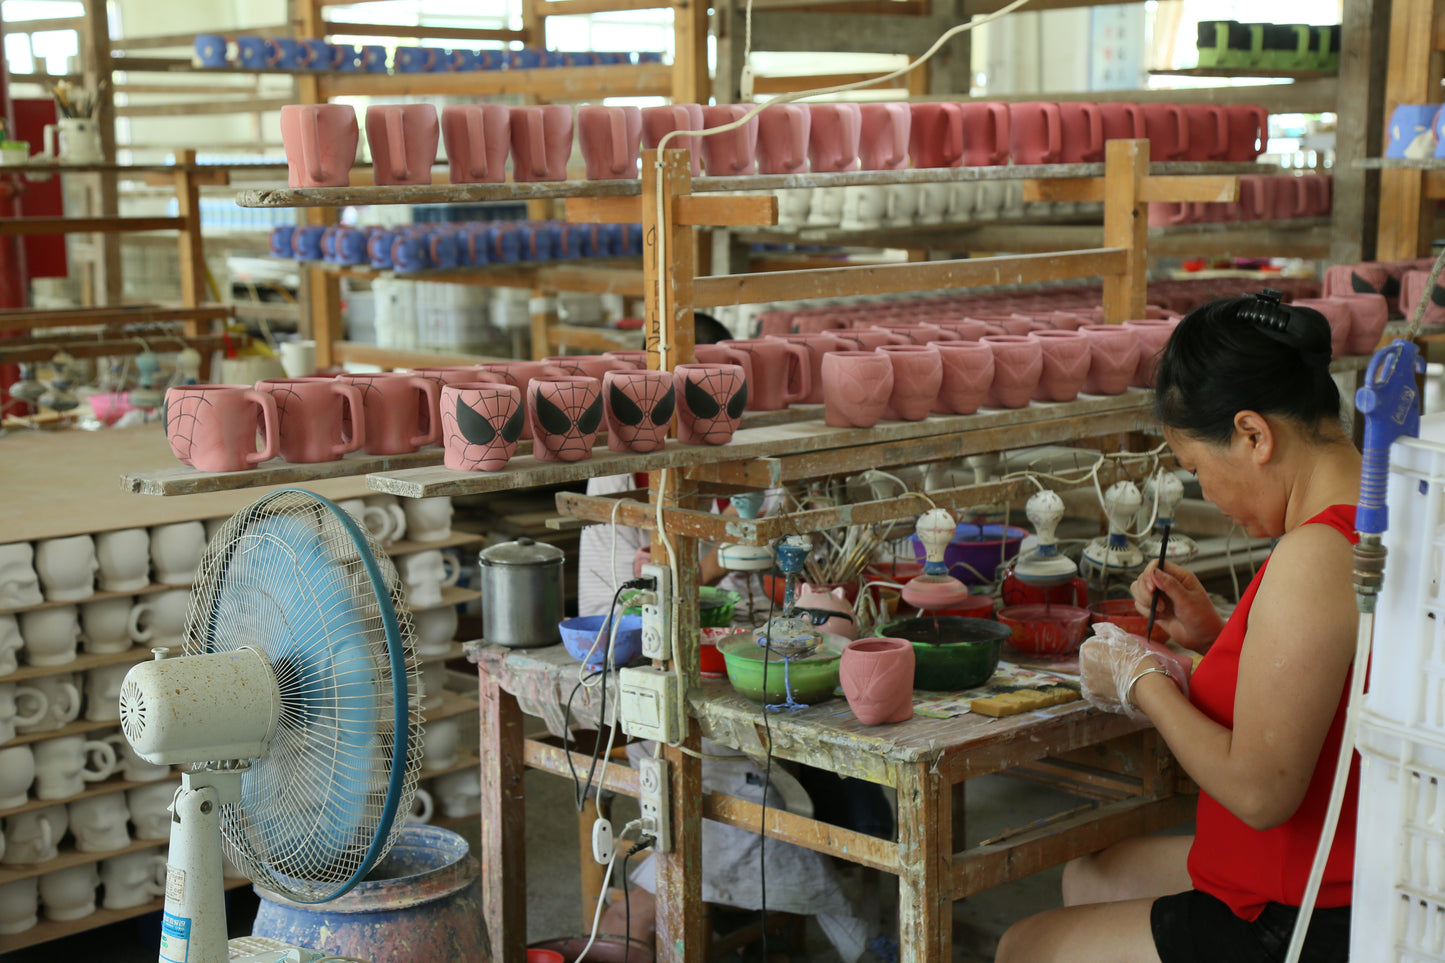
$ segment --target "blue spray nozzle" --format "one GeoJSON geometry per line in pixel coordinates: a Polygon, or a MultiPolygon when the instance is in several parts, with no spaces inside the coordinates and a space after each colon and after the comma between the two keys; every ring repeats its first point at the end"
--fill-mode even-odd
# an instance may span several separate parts
{"type": "Polygon", "coordinates": [[[1364,534],[1383,534],[1388,526],[1387,492],[1390,447],[1398,437],[1418,435],[1420,412],[1416,374],[1424,369],[1415,344],[1403,339],[1396,339],[1376,353],[1367,370],[1364,384],[1356,393],[1356,408],[1365,419],[1360,496],[1356,518],[1356,530],[1364,534]]]}

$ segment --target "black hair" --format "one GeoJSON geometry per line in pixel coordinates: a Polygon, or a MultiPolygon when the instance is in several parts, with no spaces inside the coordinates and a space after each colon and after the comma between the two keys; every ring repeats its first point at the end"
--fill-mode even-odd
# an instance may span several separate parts
{"type": "Polygon", "coordinates": [[[695,344],[716,344],[733,338],[732,334],[724,325],[711,315],[700,311],[694,311],[694,336],[695,344]]]}
{"type": "Polygon", "coordinates": [[[1340,422],[1341,398],[1330,373],[1331,343],[1328,321],[1313,308],[1280,304],[1278,292],[1266,291],[1258,295],[1216,300],[1193,310],[1178,325],[1159,356],[1156,379],[1155,411],[1162,425],[1206,442],[1225,445],[1233,438],[1235,415],[1242,409],[1291,420],[1320,436],[1325,422],[1340,422]]]}

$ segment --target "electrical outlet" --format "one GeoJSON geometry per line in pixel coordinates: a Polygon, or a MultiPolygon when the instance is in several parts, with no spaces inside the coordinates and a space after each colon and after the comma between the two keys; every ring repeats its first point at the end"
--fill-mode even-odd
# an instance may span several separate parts
{"type": "Polygon", "coordinates": [[[672,597],[670,581],[670,570],[667,566],[650,563],[642,566],[641,575],[654,579],[653,602],[644,601],[642,605],[642,656],[655,660],[671,659],[672,622],[672,597]]]}
{"type": "Polygon", "coordinates": [[[654,852],[662,853],[671,852],[670,825],[670,766],[666,760],[645,757],[639,761],[640,814],[644,833],[654,836],[652,847],[654,852]]]}
{"type": "Polygon", "coordinates": [[[682,712],[676,674],[649,666],[623,668],[618,674],[619,701],[621,724],[624,733],[635,738],[650,739],[670,744],[678,742],[682,736],[682,712]]]}
{"type": "Polygon", "coordinates": [[[602,865],[610,863],[614,855],[614,832],[611,822],[604,818],[598,818],[594,823],[592,829],[592,845],[594,861],[602,865]]]}

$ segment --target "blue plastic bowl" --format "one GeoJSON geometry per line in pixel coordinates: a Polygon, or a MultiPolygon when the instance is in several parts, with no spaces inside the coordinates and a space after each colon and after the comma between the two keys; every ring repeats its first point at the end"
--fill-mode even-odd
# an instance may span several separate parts
{"type": "MultiPolygon", "coordinates": [[[[606,616],[595,615],[566,619],[559,623],[559,631],[567,652],[580,662],[585,660],[606,620],[606,616]]],[[[640,615],[622,615],[618,624],[616,637],[613,643],[613,665],[620,667],[627,665],[641,654],[642,619],[640,615]]],[[[607,638],[605,634],[586,666],[590,669],[601,669],[606,663],[607,638]]],[[[610,636],[610,625],[607,630],[610,636]]]]}

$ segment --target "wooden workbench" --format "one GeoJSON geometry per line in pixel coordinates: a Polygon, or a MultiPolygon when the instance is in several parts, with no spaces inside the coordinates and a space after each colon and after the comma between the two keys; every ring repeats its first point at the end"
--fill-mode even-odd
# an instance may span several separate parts
{"type": "MultiPolygon", "coordinates": [[[[952,959],[952,902],[1135,835],[1148,834],[1191,818],[1196,799],[1177,792],[1175,763],[1152,729],[1077,702],[1001,719],[968,714],[944,720],[919,717],[898,725],[862,726],[839,697],[797,712],[769,714],[765,728],[762,707],[735,693],[725,681],[707,680],[690,694],[691,715],[702,735],[763,762],[770,742],[773,756],[891,787],[897,792],[898,838],[882,839],[774,809],[766,810],[766,835],[899,877],[899,938],[902,963],[936,963],[952,959]],[[967,847],[962,830],[964,784],[974,777],[1024,766],[1093,802],[1011,836],[967,847]],[[1047,758],[1068,756],[1065,767],[1047,758]]],[[[578,664],[561,646],[516,650],[476,641],[465,648],[479,670],[484,892],[487,930],[503,961],[509,943],[519,943],[526,931],[523,773],[528,766],[566,777],[568,753],[558,746],[523,737],[522,715],[539,715],[554,735],[563,733],[563,708],[576,685],[578,664]]],[[[702,817],[758,833],[764,816],[758,804],[712,791],[701,799],[702,817]]],[[[601,691],[581,690],[571,706],[571,721],[580,728],[598,727],[601,691]]],[[[603,789],[638,796],[638,773],[615,763],[607,769],[603,789]]],[[[573,752],[572,764],[584,770],[591,757],[573,752]]]]}

